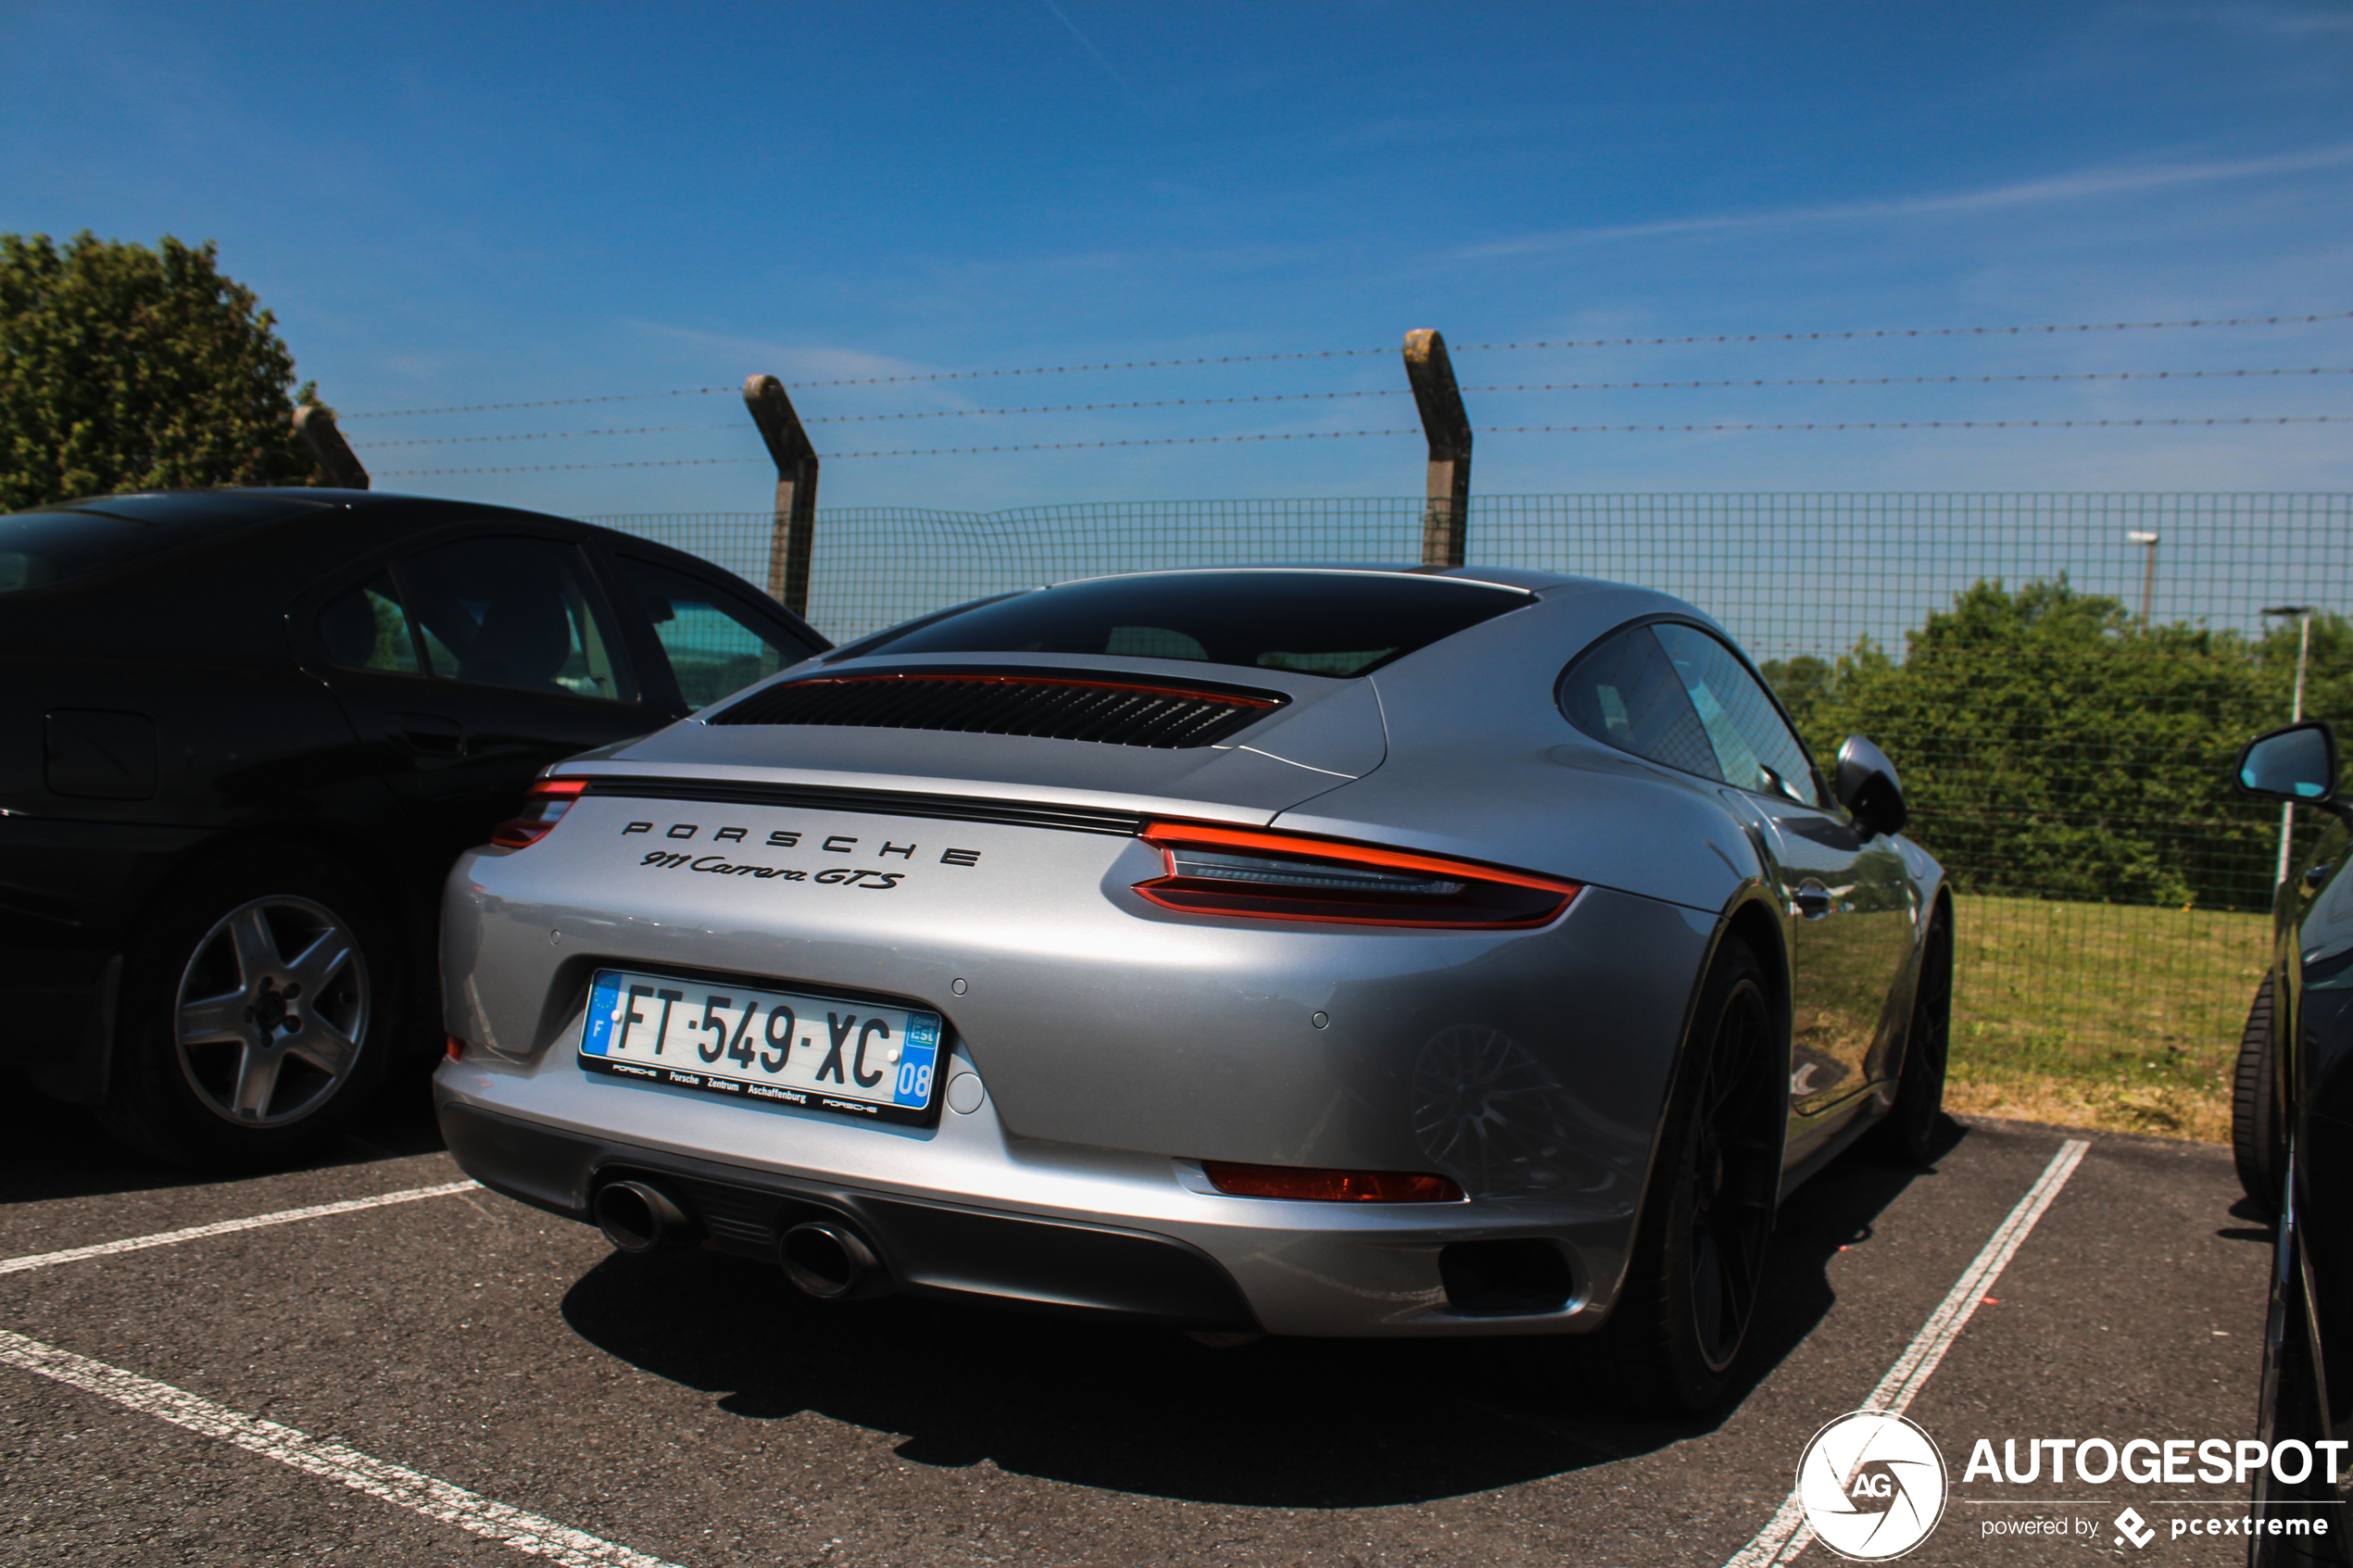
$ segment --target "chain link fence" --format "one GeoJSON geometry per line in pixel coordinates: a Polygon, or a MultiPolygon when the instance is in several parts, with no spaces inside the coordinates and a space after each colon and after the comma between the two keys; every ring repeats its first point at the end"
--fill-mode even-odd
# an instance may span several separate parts
{"type": "MultiPolygon", "coordinates": [[[[2303,710],[2349,727],[2353,696],[2353,495],[2063,494],[1696,495],[1478,496],[1469,521],[1469,561],[1633,582],[1683,597],[1719,620],[1763,666],[1823,762],[1847,732],[1868,734],[1895,759],[1915,809],[1912,834],[1944,861],[1959,898],[1955,1070],[1961,1106],[2208,1136],[2225,1135],[2231,1057],[2269,942],[2265,914],[2279,869],[2281,818],[2232,797],[2224,774],[2240,741],[2290,718],[2305,617],[2266,609],[2310,608],[2303,710]]],[[[1249,562],[1409,562],[1418,558],[1423,500],[1406,499],[1108,503],[966,514],[898,508],[821,511],[811,578],[811,621],[838,642],[978,596],[1117,571],[1249,562]]],[[[765,578],[772,517],[752,513],[606,517],[592,520],[686,549],[757,583],[765,578]]],[[[2298,854],[2322,826],[2318,812],[2296,822],[2298,854]]]]}

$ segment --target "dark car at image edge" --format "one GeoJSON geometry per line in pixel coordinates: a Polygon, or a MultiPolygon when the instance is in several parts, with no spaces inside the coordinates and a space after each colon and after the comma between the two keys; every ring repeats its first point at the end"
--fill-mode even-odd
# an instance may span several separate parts
{"type": "Polygon", "coordinates": [[[438,1048],[432,957],[439,886],[454,857],[515,813],[534,775],[561,758],[642,734],[829,646],[804,623],[739,579],[675,549],[587,524],[512,509],[364,492],[289,489],[159,493],[77,500],[0,516],[0,1004],[13,1025],[0,1035],[0,1066],[20,1066],[46,1095],[94,1108],[110,1128],[148,1153],[184,1163],[233,1168],[282,1163],[314,1151],[365,1100],[393,1056],[438,1048]]]}

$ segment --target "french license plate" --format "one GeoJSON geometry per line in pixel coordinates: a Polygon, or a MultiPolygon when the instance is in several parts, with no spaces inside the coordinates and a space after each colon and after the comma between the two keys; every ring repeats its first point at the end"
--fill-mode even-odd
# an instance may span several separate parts
{"type": "Polygon", "coordinates": [[[942,1025],[939,1016],[927,1011],[625,971],[601,970],[594,977],[578,1054],[585,1069],[727,1096],[900,1122],[925,1121],[931,1104],[942,1025]]]}

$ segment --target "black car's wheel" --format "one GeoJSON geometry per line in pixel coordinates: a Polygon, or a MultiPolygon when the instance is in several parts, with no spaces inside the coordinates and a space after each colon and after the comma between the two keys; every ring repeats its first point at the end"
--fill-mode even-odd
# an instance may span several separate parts
{"type": "Polygon", "coordinates": [[[102,1116],[120,1135],[157,1158],[205,1168],[255,1169],[294,1162],[318,1150],[366,1100],[383,1075],[400,974],[399,954],[373,893],[330,859],[305,851],[278,848],[256,853],[182,880],[159,897],[131,944],[119,1013],[118,1047],[102,1116]]]}
{"type": "Polygon", "coordinates": [[[2238,1179],[2248,1198],[2268,1217],[2279,1212],[2286,1143],[2276,1098],[2277,1056],[2274,1038],[2274,979],[2268,973],[2257,991],[2244,1028],[2235,1068],[2232,1123],[2233,1159],[2238,1179]]]}
{"type": "Polygon", "coordinates": [[[1867,1151],[1890,1164],[1919,1165],[1927,1162],[1936,1135],[1948,1071],[1953,966],[1953,940],[1949,918],[1939,909],[1925,941],[1894,1106],[1866,1137],[1867,1151]]]}
{"type": "Polygon", "coordinates": [[[1780,1180],[1786,1066],[1762,967],[1746,946],[1731,939],[1719,952],[1705,985],[1669,1103],[1623,1291],[1608,1323],[1596,1334],[1545,1342],[1580,1394],[1631,1412],[1677,1413],[1705,1409],[1727,1389],[1758,1304],[1780,1180]]]}

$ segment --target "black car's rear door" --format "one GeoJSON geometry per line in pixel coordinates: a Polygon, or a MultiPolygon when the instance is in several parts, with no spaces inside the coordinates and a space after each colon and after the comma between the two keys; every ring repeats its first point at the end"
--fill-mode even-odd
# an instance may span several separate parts
{"type": "Polygon", "coordinates": [[[644,702],[611,608],[582,547],[560,536],[505,532],[431,539],[310,595],[295,610],[297,648],[342,702],[375,766],[442,859],[486,840],[495,823],[513,814],[533,775],[563,757],[644,733],[675,716],[667,705],[644,702]]]}

